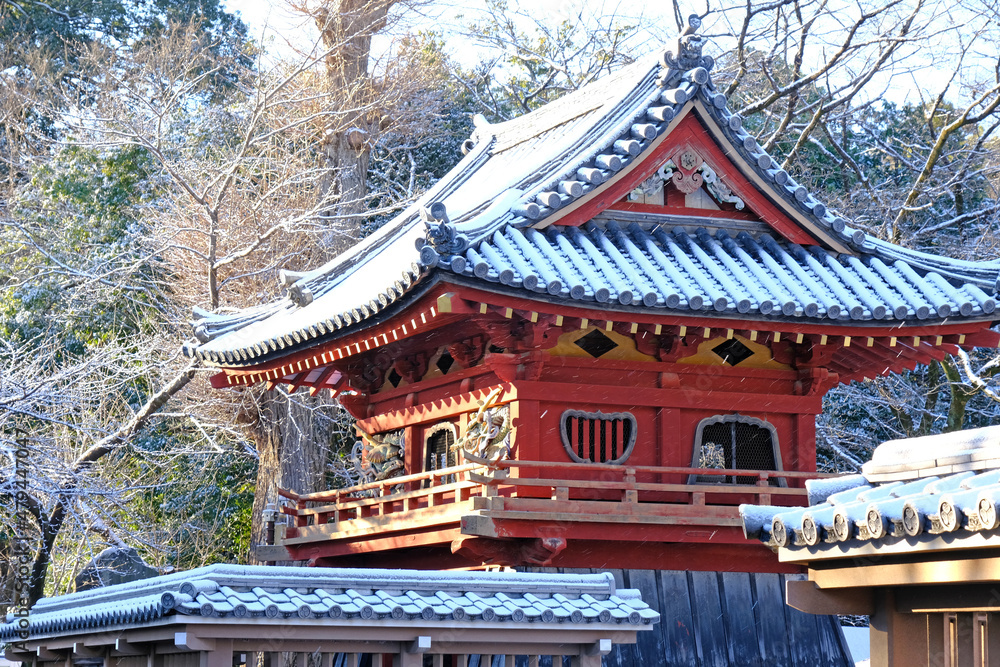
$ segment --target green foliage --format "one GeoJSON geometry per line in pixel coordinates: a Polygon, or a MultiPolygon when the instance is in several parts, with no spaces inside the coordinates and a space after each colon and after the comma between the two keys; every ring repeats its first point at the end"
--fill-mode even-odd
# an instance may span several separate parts
{"type": "Polygon", "coordinates": [[[186,569],[214,562],[246,562],[250,552],[250,534],[256,464],[254,459],[229,447],[207,449],[197,442],[201,435],[184,426],[166,421],[134,443],[124,467],[139,484],[127,507],[130,516],[122,517],[136,533],[150,536],[148,561],[160,567],[168,565],[178,569],[186,569]]]}
{"type": "Polygon", "coordinates": [[[158,190],[149,156],[137,147],[104,152],[70,146],[36,169],[29,183],[18,191],[11,207],[13,218],[0,229],[0,252],[4,258],[0,288],[0,336],[10,341],[57,341],[67,354],[79,355],[92,346],[154,326],[158,270],[149,260],[142,210],[154,202],[158,190]]]}
{"type": "MultiPolygon", "coordinates": [[[[51,4],[29,0],[6,0],[0,4],[0,43],[15,41],[20,46],[15,53],[24,56],[38,50],[52,59],[51,68],[72,78],[77,52],[71,46],[97,40],[116,45],[129,44],[147,37],[162,33],[171,22],[201,21],[206,29],[217,41],[219,52],[231,51],[234,46],[246,41],[246,27],[239,18],[227,12],[217,0],[69,0],[51,4]]],[[[24,60],[8,64],[24,65],[24,60]]]]}

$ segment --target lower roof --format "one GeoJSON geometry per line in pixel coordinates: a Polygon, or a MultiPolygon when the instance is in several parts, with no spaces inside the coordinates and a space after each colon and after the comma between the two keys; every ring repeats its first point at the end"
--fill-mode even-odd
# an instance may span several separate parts
{"type": "Polygon", "coordinates": [[[989,547],[1000,548],[1000,425],[967,431],[892,441],[880,445],[860,474],[807,482],[811,506],[796,508],[743,505],[739,508],[747,537],[759,539],[778,550],[781,561],[806,562],[876,555],[896,555],[922,551],[989,547]]]}
{"type": "Polygon", "coordinates": [[[614,579],[609,573],[591,575],[501,572],[432,572],[397,570],[212,565],[194,570],[39,600],[30,612],[29,637],[20,636],[22,627],[12,613],[0,627],[0,641],[112,629],[134,628],[169,616],[233,619],[293,619],[297,622],[327,619],[399,622],[455,624],[489,627],[528,624],[563,624],[611,629],[617,626],[640,626],[658,622],[659,616],[631,589],[616,590],[614,579]]]}

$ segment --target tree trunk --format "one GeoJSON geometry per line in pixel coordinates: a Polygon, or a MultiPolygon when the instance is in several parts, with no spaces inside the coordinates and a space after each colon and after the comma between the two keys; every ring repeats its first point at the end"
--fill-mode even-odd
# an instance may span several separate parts
{"type": "Polygon", "coordinates": [[[948,357],[941,364],[941,369],[949,382],[951,395],[947,418],[947,423],[943,431],[950,432],[962,430],[964,424],[967,405],[969,401],[977,391],[964,383],[959,370],[952,358],[948,357]]]}
{"type": "Polygon", "coordinates": [[[351,246],[358,238],[367,204],[367,174],[372,143],[379,133],[381,116],[377,92],[368,71],[372,36],[385,26],[388,11],[398,0],[328,0],[322,7],[312,12],[328,54],[326,58],[327,81],[332,99],[344,112],[335,116],[320,145],[320,153],[324,175],[320,183],[320,194],[324,198],[323,215],[328,221],[327,248],[339,252],[351,246]]]}
{"type": "MultiPolygon", "coordinates": [[[[336,255],[357,242],[367,203],[367,173],[372,142],[379,130],[381,114],[377,91],[368,72],[371,37],[385,26],[388,10],[399,0],[326,0],[319,8],[309,10],[319,29],[326,49],[326,72],[331,100],[341,108],[326,132],[319,148],[324,175],[320,183],[321,210],[329,225],[324,249],[336,255]]],[[[254,437],[260,455],[252,520],[251,544],[263,544],[265,527],[261,515],[267,504],[276,503],[278,487],[305,493],[326,490],[326,467],[338,429],[333,428],[340,410],[334,401],[300,394],[290,396],[279,389],[261,397],[254,437]]]]}
{"type": "Polygon", "coordinates": [[[5,617],[14,602],[14,589],[16,573],[16,565],[12,559],[12,552],[10,538],[9,536],[0,535],[0,618],[5,617]]]}
{"type": "Polygon", "coordinates": [[[310,493],[327,489],[326,469],[338,444],[337,440],[341,429],[337,423],[343,413],[334,400],[318,396],[313,397],[304,391],[290,396],[282,387],[261,396],[259,403],[259,418],[254,434],[259,458],[255,497],[253,509],[251,543],[256,545],[265,543],[265,526],[263,520],[263,511],[268,504],[278,504],[277,488],[282,488],[301,493],[310,493]]]}

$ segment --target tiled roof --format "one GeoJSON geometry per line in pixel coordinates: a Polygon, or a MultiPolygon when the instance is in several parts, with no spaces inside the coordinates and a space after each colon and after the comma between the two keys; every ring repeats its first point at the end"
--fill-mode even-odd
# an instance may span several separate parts
{"type": "MultiPolygon", "coordinates": [[[[588,624],[598,627],[657,623],[659,615],[640,599],[638,590],[617,590],[611,574],[580,575],[523,573],[427,572],[397,570],[308,568],[214,565],[185,572],[40,600],[30,613],[30,636],[136,626],[170,615],[214,617],[311,620],[342,619],[404,623],[410,621],[473,624],[588,624]]],[[[11,616],[0,628],[0,641],[16,638],[19,627],[11,616]]]]}
{"type": "Polygon", "coordinates": [[[545,299],[594,304],[608,310],[645,308],[665,312],[724,317],[741,316],[762,321],[817,320],[918,323],[969,318],[987,321],[994,308],[1000,262],[967,262],[915,252],[867,236],[819,201],[765,153],[711,82],[711,58],[700,57],[680,63],[671,56],[640,61],[534,112],[501,124],[479,123],[463,160],[411,207],[354,248],[313,272],[286,275],[288,298],[233,314],[198,313],[195,341],[184,350],[210,363],[228,366],[252,365],[297,346],[334,337],[391,315],[397,302],[413,300],[438,280],[459,280],[545,299]],[[676,231],[608,209],[583,230],[559,224],[559,213],[647,155],[675,118],[696,107],[732,158],[798,221],[817,244],[806,249],[769,236],[765,228],[727,235],[675,217],[676,231]]]}
{"type": "Polygon", "coordinates": [[[903,261],[887,262],[873,255],[840,255],[813,245],[806,248],[764,234],[755,238],[744,231],[733,237],[724,230],[648,228],[635,222],[621,226],[608,211],[605,223],[589,223],[584,228],[551,226],[544,231],[506,227],[463,255],[453,257],[448,267],[452,272],[568,300],[706,313],[777,315],[793,318],[842,320],[920,320],[989,314],[995,310],[996,300],[971,282],[956,288],[937,272],[918,272],[903,261]]]}
{"type": "Polygon", "coordinates": [[[887,442],[877,449],[872,461],[864,465],[861,474],[806,482],[811,504],[805,508],[796,508],[743,505],[740,509],[746,535],[790,552],[805,551],[815,554],[834,548],[833,554],[842,555],[852,547],[867,543],[879,548],[904,543],[918,536],[952,534],[953,539],[980,533],[987,537],[996,537],[1000,530],[1000,427],[995,426],[962,432],[887,442]]]}

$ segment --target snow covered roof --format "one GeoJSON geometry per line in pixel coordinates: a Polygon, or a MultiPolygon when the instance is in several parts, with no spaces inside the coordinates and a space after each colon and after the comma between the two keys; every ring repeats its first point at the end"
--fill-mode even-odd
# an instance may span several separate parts
{"type": "Polygon", "coordinates": [[[1000,544],[1000,425],[979,429],[885,442],[877,448],[871,461],[863,466],[862,474],[807,481],[810,507],[801,508],[743,505],[739,509],[747,538],[756,538],[787,553],[781,559],[791,561],[827,557],[841,557],[857,552],[857,548],[874,548],[881,552],[899,552],[915,546],[914,538],[930,543],[936,536],[947,537],[950,545],[963,538],[975,538],[979,544],[1000,544]]]}
{"type": "MultiPolygon", "coordinates": [[[[365,621],[373,623],[440,622],[450,627],[567,624],[608,630],[620,625],[640,626],[658,622],[659,614],[648,607],[635,589],[617,590],[611,574],[572,574],[465,572],[431,572],[400,570],[271,567],[256,566],[214,565],[193,570],[41,600],[31,610],[29,631],[31,637],[136,627],[170,616],[275,620],[294,619],[296,624],[365,621]]],[[[22,627],[12,615],[0,628],[0,641],[17,638],[22,627]]]]}
{"type": "Polygon", "coordinates": [[[640,61],[534,112],[497,125],[479,122],[464,159],[411,207],[354,248],[314,271],[288,276],[288,298],[232,315],[202,314],[186,353],[218,366],[247,366],[381,322],[443,280],[538,300],[617,311],[776,321],[807,321],[840,324],[920,324],[967,319],[988,322],[994,310],[1000,261],[968,262],[915,252],[864,235],[802,187],[757,144],[711,81],[712,58],[703,54],[694,19],[679,41],[676,57],[669,50],[657,59],[640,61]],[[723,183],[722,199],[744,202],[726,187],[753,189],[765,208],[758,223],[730,216],[647,215],[611,207],[672,155],[660,154],[696,121],[699,134],[708,137],[717,151],[716,170],[724,160],[729,174],[702,172],[698,177],[723,183]]]}

